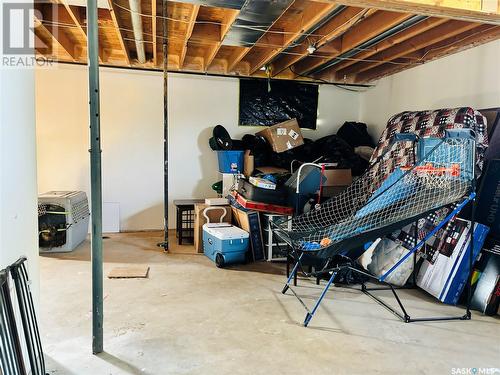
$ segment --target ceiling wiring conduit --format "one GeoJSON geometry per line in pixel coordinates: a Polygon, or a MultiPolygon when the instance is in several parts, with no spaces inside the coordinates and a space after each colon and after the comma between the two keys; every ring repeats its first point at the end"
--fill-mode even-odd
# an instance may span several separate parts
{"type": "Polygon", "coordinates": [[[147,62],[146,61],[144,43],[143,32],[143,28],[141,14],[141,5],[140,0],[129,0],[130,13],[131,17],[134,37],[136,46],[137,54],[137,58],[140,64],[147,62]]]}

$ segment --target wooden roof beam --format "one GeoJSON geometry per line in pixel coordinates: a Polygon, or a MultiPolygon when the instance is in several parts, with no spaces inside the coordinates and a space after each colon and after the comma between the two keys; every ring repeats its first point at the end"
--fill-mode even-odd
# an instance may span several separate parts
{"type": "Polygon", "coordinates": [[[200,7],[200,5],[192,5],[191,11],[189,16],[188,23],[185,36],[181,50],[181,52],[179,58],[179,65],[178,69],[180,70],[183,68],[189,40],[191,38],[197,17],[200,7]]]}
{"type": "MultiPolygon", "coordinates": [[[[293,66],[293,70],[298,74],[305,74],[329,61],[334,58],[344,53],[349,51],[363,43],[377,36],[385,31],[394,27],[411,17],[411,14],[390,12],[384,11],[379,11],[358,23],[347,31],[337,40],[331,42],[340,44],[340,49],[334,53],[327,53],[325,58],[312,57],[308,58],[293,66]]],[[[327,45],[323,48],[318,48],[313,56],[320,56],[327,45]]]]}
{"type": "MultiPolygon", "coordinates": [[[[500,38],[500,27],[492,25],[478,25],[473,29],[443,40],[437,43],[424,47],[417,52],[420,56],[419,61],[420,65],[442,57],[474,47],[488,42],[500,38]]],[[[404,64],[397,65],[387,64],[380,65],[368,71],[366,71],[356,76],[355,82],[370,82],[399,72],[416,66],[415,59],[404,64]]]]}
{"type": "Polygon", "coordinates": [[[52,50],[54,45],[57,45],[65,51],[70,56],[73,61],[78,61],[81,54],[81,48],[77,48],[77,46],[66,34],[62,27],[57,26],[57,22],[62,22],[59,18],[60,11],[63,7],[59,8],[58,4],[36,4],[36,9],[42,16],[42,20],[38,18],[35,12],[35,21],[38,29],[42,31],[51,38],[52,50]]]}
{"type": "Polygon", "coordinates": [[[220,39],[213,47],[209,48],[205,61],[204,66],[204,71],[207,71],[208,68],[212,63],[222,45],[222,43],[227,33],[236,19],[239,13],[239,10],[227,9],[221,26],[220,33],[220,39]]]}
{"type": "Polygon", "coordinates": [[[54,45],[52,36],[48,30],[44,27],[38,17],[34,16],[34,33],[35,31],[34,39],[34,43],[35,49],[38,54],[42,56],[48,57],[52,56],[58,59],[62,58],[54,49],[54,45]]]}
{"type": "Polygon", "coordinates": [[[454,53],[482,44],[495,40],[500,38],[500,26],[488,25],[482,25],[468,32],[460,34],[452,38],[448,39],[427,47],[420,51],[422,59],[426,62],[454,53]]]}
{"type": "MultiPolygon", "coordinates": [[[[287,48],[304,33],[306,33],[322,20],[338,6],[335,4],[328,4],[315,2],[311,2],[303,11],[300,21],[301,22],[293,24],[291,28],[284,30],[282,46],[278,48],[269,48],[267,52],[257,60],[250,63],[250,74],[254,73],[264,66],[287,48]]],[[[286,17],[287,12],[284,12],[280,18],[286,17]]],[[[274,31],[272,28],[270,31],[274,31]]]]}
{"type": "MultiPolygon", "coordinates": [[[[67,53],[74,62],[78,61],[78,56],[76,52],[75,45],[63,34],[59,31],[55,32],[53,27],[44,24],[39,20],[36,17],[35,20],[38,24],[36,27],[35,31],[38,29],[42,31],[47,35],[50,35],[51,43],[50,49],[52,53],[57,52],[57,51],[57,47],[54,51],[54,45],[56,45],[67,53]]],[[[57,58],[60,55],[57,53],[57,58]]],[[[38,51],[42,54],[44,52],[38,51]]]]}
{"type": "Polygon", "coordinates": [[[249,47],[235,47],[235,50],[233,54],[228,58],[226,72],[230,72],[234,70],[236,66],[244,57],[249,52],[251,48],[249,47]]]}
{"type": "MultiPolygon", "coordinates": [[[[76,6],[70,5],[65,1],[62,1],[62,4],[66,10],[66,11],[72,22],[75,25],[79,32],[81,37],[86,41],[87,39],[86,26],[85,26],[80,13],[80,9],[84,9],[86,8],[81,8],[76,6]]],[[[101,53],[98,58],[100,63],[104,62],[101,53]]]]}
{"type": "Polygon", "coordinates": [[[447,19],[441,18],[428,18],[409,28],[403,31],[399,32],[393,36],[383,40],[375,45],[369,50],[361,51],[351,58],[345,60],[321,72],[321,77],[327,80],[337,72],[359,62],[361,60],[369,59],[373,55],[389,48],[421,33],[447,22],[447,19]]]}
{"type": "Polygon", "coordinates": [[[500,2],[497,0],[404,0],[323,0],[327,2],[333,2],[346,5],[370,8],[389,11],[409,13],[467,21],[500,25],[500,2]]]}
{"type": "MultiPolygon", "coordinates": [[[[130,54],[126,43],[125,42],[117,14],[118,11],[116,6],[115,5],[113,0],[108,0],[109,6],[110,7],[109,12],[114,25],[116,34],[118,38],[120,45],[125,57],[126,65],[130,66],[131,65],[130,54]]],[[[104,60],[103,57],[102,60],[104,60]]]]}
{"type": "Polygon", "coordinates": [[[71,19],[75,26],[76,25],[78,30],[81,35],[82,38],[87,39],[86,30],[82,27],[82,23],[78,8],[74,6],[69,5],[66,1],[62,1],[62,4],[66,10],[67,14],[71,19]]]}
{"type": "Polygon", "coordinates": [[[240,49],[238,49],[236,53],[234,53],[228,61],[228,65],[227,70],[229,72],[233,71],[236,67],[241,61],[250,51],[253,47],[243,47],[240,49]]]}
{"type": "Polygon", "coordinates": [[[461,21],[452,20],[418,35],[402,43],[396,45],[372,56],[371,55],[372,62],[361,62],[353,65],[348,68],[338,72],[337,78],[343,79],[343,77],[361,73],[374,68],[385,63],[408,54],[419,50],[429,45],[436,43],[467,31],[476,28],[478,24],[461,21]]]}
{"type": "MultiPolygon", "coordinates": [[[[348,7],[317,30],[315,32],[316,35],[324,35],[320,39],[316,41],[316,48],[320,47],[340,35],[344,32],[362,17],[366,14],[366,10],[362,8],[348,7]]],[[[290,49],[287,53],[282,55],[271,64],[272,75],[274,76],[282,72],[290,66],[308,56],[307,45],[303,43],[290,49]]]]}

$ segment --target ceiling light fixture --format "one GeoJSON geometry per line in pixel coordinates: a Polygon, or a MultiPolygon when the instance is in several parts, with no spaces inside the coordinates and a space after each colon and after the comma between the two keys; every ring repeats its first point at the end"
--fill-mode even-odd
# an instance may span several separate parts
{"type": "Polygon", "coordinates": [[[312,44],[310,44],[307,48],[307,52],[310,54],[312,54],[316,51],[316,47],[312,44]]]}

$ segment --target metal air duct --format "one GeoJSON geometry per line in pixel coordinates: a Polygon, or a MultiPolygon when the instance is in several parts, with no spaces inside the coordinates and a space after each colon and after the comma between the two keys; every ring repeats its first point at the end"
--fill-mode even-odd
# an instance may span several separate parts
{"type": "Polygon", "coordinates": [[[291,4],[294,0],[248,0],[242,7],[238,16],[227,33],[222,44],[224,45],[250,47],[259,40],[259,39],[267,30],[281,15],[291,4]]]}
{"type": "Polygon", "coordinates": [[[245,0],[171,0],[169,1],[176,2],[188,3],[192,4],[205,6],[210,7],[214,7],[234,9],[241,9],[245,2],[245,0]]]}
{"type": "Polygon", "coordinates": [[[142,64],[146,62],[144,43],[143,34],[143,28],[141,14],[141,5],[140,0],[129,0],[129,5],[132,23],[133,32],[136,46],[137,56],[138,61],[142,64]]]}

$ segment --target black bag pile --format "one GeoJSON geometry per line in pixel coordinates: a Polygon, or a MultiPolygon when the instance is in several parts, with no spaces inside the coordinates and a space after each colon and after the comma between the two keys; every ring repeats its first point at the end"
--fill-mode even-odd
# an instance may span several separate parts
{"type": "Polygon", "coordinates": [[[354,176],[360,175],[368,168],[368,162],[355,153],[353,147],[343,139],[337,135],[330,135],[321,138],[315,141],[306,138],[304,145],[295,148],[281,153],[275,153],[271,151],[268,156],[268,164],[282,168],[290,169],[291,161],[296,160],[303,162],[310,162],[317,161],[327,163],[336,163],[339,168],[351,168],[354,176]]]}
{"type": "Polygon", "coordinates": [[[291,163],[295,160],[302,162],[311,162],[316,161],[326,163],[336,163],[338,168],[351,168],[353,176],[359,176],[368,168],[368,162],[355,153],[355,147],[362,146],[374,147],[374,142],[368,133],[366,124],[357,122],[345,122],[335,135],[328,135],[317,140],[303,139],[305,144],[281,153],[274,152],[264,137],[247,134],[240,140],[232,139],[224,128],[220,124],[215,127],[213,136],[209,142],[212,149],[217,150],[223,149],[228,150],[250,150],[254,158],[254,164],[256,168],[260,166],[270,166],[290,170],[291,163]]]}

